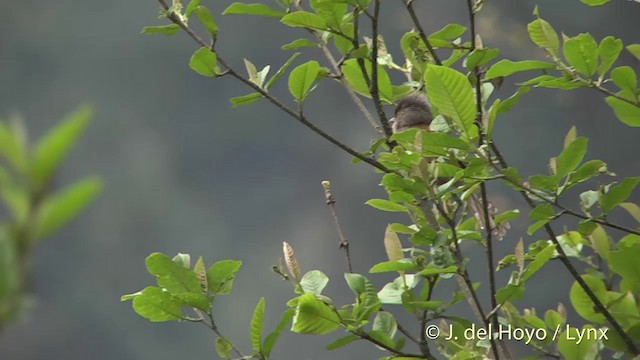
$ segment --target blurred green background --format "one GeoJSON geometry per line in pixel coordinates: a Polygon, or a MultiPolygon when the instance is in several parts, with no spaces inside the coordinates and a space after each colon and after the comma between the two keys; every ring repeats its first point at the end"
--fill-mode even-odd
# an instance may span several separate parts
{"type": "MultiPolygon", "coordinates": [[[[303,270],[320,269],[333,279],[326,291],[339,303],[352,297],[342,280],[345,264],[319,182],[331,179],[344,230],[351,243],[355,270],[364,274],[372,263],[385,260],[382,237],[386,223],[406,219],[382,213],[363,204],[369,198],[385,196],[378,184],[380,176],[366,165],[359,164],[264,101],[233,110],[227,99],[251,92],[231,78],[212,79],[200,77],[186,66],[196,44],[182,32],[171,37],[140,35],[143,26],[160,24],[157,1],[61,1],[0,1],[0,117],[19,112],[35,138],[81,103],[95,104],[97,114],[80,144],[71,154],[56,180],[58,187],[89,173],[103,176],[106,187],[99,199],[78,219],[37,248],[35,259],[34,308],[20,321],[8,327],[0,340],[0,359],[135,359],[216,358],[212,334],[205,327],[186,323],[151,324],[135,314],[128,303],[119,303],[120,295],[138,290],[153,282],[144,265],[144,257],[157,250],[172,256],[179,251],[203,256],[208,263],[225,258],[244,260],[232,295],[218,300],[215,311],[218,325],[240,348],[248,349],[249,316],[261,295],[267,298],[267,323],[273,326],[291,295],[291,287],[269,270],[280,258],[282,240],[292,243],[303,270]]],[[[599,94],[586,89],[568,92],[536,89],[524,97],[513,111],[499,119],[495,138],[513,165],[521,167],[524,174],[546,171],[546,159],[560,152],[565,132],[575,123],[580,135],[591,137],[589,157],[602,159],[621,176],[637,175],[640,168],[636,130],[618,122],[599,94]]],[[[513,59],[545,57],[528,39],[526,25],[537,2],[545,19],[569,35],[590,31],[598,40],[607,35],[619,36],[626,44],[637,42],[640,5],[619,0],[595,9],[573,1],[524,1],[496,0],[487,2],[477,24],[486,46],[501,48],[501,57],[513,59]]],[[[242,58],[248,58],[259,68],[270,63],[274,72],[291,54],[279,46],[306,34],[302,29],[288,29],[271,18],[216,16],[221,29],[218,51],[238,69],[243,69],[242,58]]],[[[338,84],[326,79],[312,95],[306,113],[321,127],[358,149],[366,149],[375,135],[338,84]]],[[[323,347],[341,333],[322,338],[286,333],[273,355],[278,359],[374,358],[382,353],[362,342],[329,354],[323,347]]],[[[553,278],[540,276],[519,305],[547,309],[562,301],[571,278],[555,264],[553,278]]],[[[426,31],[434,32],[449,22],[467,24],[465,1],[435,0],[415,3],[426,31]]],[[[387,20],[382,28],[389,49],[398,62],[401,57],[397,40],[412,26],[399,1],[384,1],[382,13],[387,20]]],[[[500,246],[499,256],[511,252],[527,223],[525,215],[500,246]]],[[[500,209],[521,204],[492,187],[492,198],[500,209]]],[[[485,274],[478,247],[467,247],[467,253],[478,259],[475,273],[485,274]]],[[[509,78],[497,96],[504,98],[513,93],[516,79],[509,78]]],[[[231,1],[203,1],[218,15],[231,1]]],[[[289,98],[284,78],[274,92],[282,98],[289,98]]],[[[304,49],[304,57],[320,57],[319,49],[304,49]]],[[[638,66],[626,52],[621,62],[638,66]]],[[[379,287],[392,277],[373,277],[379,287]]],[[[441,290],[443,294],[453,289],[452,285],[441,290]]]]}

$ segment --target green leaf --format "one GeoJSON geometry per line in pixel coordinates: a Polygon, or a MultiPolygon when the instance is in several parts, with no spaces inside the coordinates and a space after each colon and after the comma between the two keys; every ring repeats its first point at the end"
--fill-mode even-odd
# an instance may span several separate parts
{"type": "Polygon", "coordinates": [[[190,0],[185,10],[185,16],[188,18],[190,18],[192,14],[195,10],[200,4],[201,0],[190,0]]]}
{"type": "Polygon", "coordinates": [[[629,51],[636,59],[640,60],[640,44],[631,44],[626,47],[627,51],[629,51]]]}
{"type": "Polygon", "coordinates": [[[271,8],[264,4],[256,3],[252,4],[248,4],[237,2],[235,2],[228,7],[223,11],[222,15],[235,14],[253,15],[274,17],[279,18],[283,17],[285,13],[271,9],[271,8]]]}
{"type": "Polygon", "coordinates": [[[503,76],[508,76],[517,72],[533,70],[538,70],[551,69],[556,67],[555,64],[543,61],[533,60],[527,60],[515,62],[507,59],[503,59],[491,66],[487,72],[485,77],[487,80],[503,76]]]}
{"type": "Polygon", "coordinates": [[[39,210],[36,234],[37,239],[47,236],[77,216],[100,192],[102,188],[102,183],[99,178],[91,177],[79,181],[65,189],[45,199],[42,204],[39,210]]]}
{"type": "Polygon", "coordinates": [[[218,31],[218,27],[210,11],[206,7],[202,6],[198,6],[194,11],[199,20],[205,27],[212,37],[216,37],[218,31]]]}
{"type": "Polygon", "coordinates": [[[381,273],[385,272],[408,271],[417,271],[420,269],[416,263],[409,259],[404,259],[397,261],[388,261],[379,263],[374,265],[369,271],[369,273],[381,273]]]}
{"type": "Polygon", "coordinates": [[[221,260],[211,265],[207,271],[208,290],[216,294],[229,294],[231,291],[235,274],[240,268],[242,264],[242,261],[236,260],[221,260]]]}
{"type": "Polygon", "coordinates": [[[181,306],[186,306],[199,309],[209,314],[212,304],[207,297],[207,296],[201,293],[195,293],[187,292],[183,293],[171,294],[173,298],[181,304],[181,306]]]}
{"type": "Polygon", "coordinates": [[[12,312],[12,307],[5,302],[11,297],[20,295],[23,278],[21,272],[21,263],[19,259],[18,251],[16,242],[11,238],[4,227],[0,227],[0,303],[3,303],[4,308],[0,310],[0,319],[7,320],[3,315],[12,316],[6,312],[12,312]]]}
{"type": "Polygon", "coordinates": [[[640,106],[634,105],[620,99],[616,98],[612,96],[609,96],[604,99],[607,103],[613,110],[615,114],[621,121],[627,125],[634,127],[640,127],[640,106]]]}
{"type": "Polygon", "coordinates": [[[26,141],[23,134],[22,123],[18,121],[13,124],[15,126],[10,126],[0,121],[0,155],[6,158],[9,163],[15,167],[18,172],[22,173],[26,172],[28,165],[26,145],[26,141]]]}
{"type": "Polygon", "coordinates": [[[520,212],[517,208],[513,210],[509,210],[499,214],[494,217],[494,220],[495,224],[498,224],[512,220],[520,216],[520,212]]]}
{"type": "Polygon", "coordinates": [[[465,32],[467,28],[461,25],[451,23],[446,25],[443,28],[428,36],[428,40],[436,47],[448,47],[452,41],[460,37],[465,32]]]}
{"type": "Polygon", "coordinates": [[[563,50],[565,58],[574,69],[587,77],[591,77],[596,72],[598,64],[598,47],[594,38],[589,34],[583,33],[564,41],[563,50]]]}
{"type": "Polygon", "coordinates": [[[626,246],[615,251],[610,251],[608,259],[610,268],[614,273],[619,274],[622,278],[621,289],[636,294],[640,291],[640,262],[638,261],[640,254],[640,244],[635,244],[631,246],[626,246]]]}
{"type": "Polygon", "coordinates": [[[585,163],[581,166],[574,172],[569,175],[569,179],[568,181],[570,185],[582,182],[588,180],[594,176],[603,173],[607,172],[607,166],[603,161],[599,160],[590,160],[585,163]]]}
{"type": "Polygon", "coordinates": [[[264,316],[265,306],[265,300],[262,296],[259,301],[254,310],[253,315],[251,320],[250,335],[252,347],[255,353],[262,353],[262,342],[261,342],[263,327],[264,316]]]}
{"type": "MultiPolygon", "coordinates": [[[[598,323],[604,323],[606,320],[603,315],[596,310],[591,299],[584,291],[577,281],[572,286],[570,292],[570,299],[574,308],[579,315],[588,321],[598,323]]],[[[587,285],[595,295],[601,302],[606,304],[606,287],[602,280],[592,275],[582,275],[583,280],[587,283],[587,285]]]]}
{"type": "Polygon", "coordinates": [[[408,212],[408,209],[404,206],[388,200],[382,199],[370,199],[365,204],[369,205],[379,210],[391,212],[408,212]]]}
{"type": "Polygon", "coordinates": [[[302,38],[301,39],[297,39],[293,41],[281,46],[282,51],[283,50],[288,50],[297,49],[303,47],[318,47],[318,44],[308,39],[302,38]]]}
{"type": "Polygon", "coordinates": [[[291,27],[302,27],[306,28],[315,29],[326,30],[328,27],[326,20],[322,17],[316,14],[305,11],[297,11],[288,14],[281,18],[282,23],[291,27]]]}
{"type": "Polygon", "coordinates": [[[340,327],[340,320],[337,314],[331,307],[315,297],[313,294],[307,293],[298,297],[298,301],[293,319],[293,325],[291,331],[298,333],[321,335],[329,333],[340,327]]]}
{"type": "Polygon", "coordinates": [[[147,269],[149,273],[156,276],[158,285],[171,293],[177,294],[182,293],[201,293],[202,291],[198,278],[194,272],[176,263],[169,257],[161,253],[156,252],[148,256],[145,261],[147,269]]]}
{"type": "Polygon", "coordinates": [[[606,36],[600,43],[598,48],[598,52],[600,59],[600,65],[598,68],[598,72],[600,76],[604,76],[613,64],[618,58],[619,55],[623,48],[623,44],[622,40],[615,38],[611,36],[606,36]]]}
{"type": "Polygon", "coordinates": [[[623,208],[638,222],[640,222],[640,206],[634,203],[620,203],[619,206],[623,208]]]}
{"type": "Polygon", "coordinates": [[[327,351],[328,350],[334,350],[347,345],[356,340],[360,339],[358,336],[351,334],[348,335],[344,336],[335,340],[326,346],[327,351]]]}
{"type": "MultiPolygon", "coordinates": [[[[571,327],[558,335],[557,346],[558,350],[565,360],[595,360],[599,358],[599,353],[597,337],[596,335],[588,336],[590,330],[595,334],[596,329],[595,329],[589,325],[585,325],[582,330],[571,327]],[[582,336],[580,337],[580,331],[582,336]]],[[[594,2],[594,0],[580,0],[585,3],[594,2]]]]}
{"type": "Polygon", "coordinates": [[[596,224],[594,229],[589,236],[593,248],[598,255],[603,259],[608,261],[610,249],[610,242],[608,237],[604,229],[600,225],[596,224]]]}
{"type": "Polygon", "coordinates": [[[144,27],[141,32],[143,34],[157,34],[172,35],[180,31],[180,29],[179,25],[175,24],[168,24],[170,25],[158,26],[152,26],[144,27]]]}
{"type": "Polygon", "coordinates": [[[228,100],[232,103],[233,107],[239,106],[242,105],[248,105],[263,97],[260,93],[255,92],[242,96],[230,98],[232,99],[228,100]]]}
{"type": "MultiPolygon", "coordinates": [[[[350,59],[345,61],[341,68],[342,72],[350,87],[356,92],[364,96],[371,98],[370,90],[365,78],[358,63],[358,59],[350,59]]],[[[393,95],[393,89],[391,81],[385,69],[380,65],[378,65],[377,73],[378,77],[378,82],[379,94],[382,100],[388,103],[392,103],[393,95]]],[[[371,62],[367,59],[364,60],[365,69],[368,78],[371,79],[371,62]]]]}
{"type": "Polygon", "coordinates": [[[172,297],[170,293],[157,287],[147,287],[138,295],[133,298],[132,306],[136,313],[152,322],[161,322],[175,320],[182,318],[181,304],[172,297]]]}
{"type": "Polygon", "coordinates": [[[553,78],[540,81],[536,86],[538,87],[553,88],[568,90],[570,90],[582,87],[586,87],[587,85],[585,82],[575,81],[569,78],[563,77],[556,77],[558,78],[553,78]]]}
{"type": "Polygon", "coordinates": [[[467,135],[473,124],[476,115],[474,95],[469,81],[465,75],[453,69],[435,65],[429,65],[425,74],[425,79],[428,96],[433,105],[443,114],[450,117],[467,135]]]}
{"type": "Polygon", "coordinates": [[[640,182],[640,177],[630,177],[622,180],[622,182],[616,185],[611,187],[606,193],[601,196],[600,201],[600,206],[604,213],[609,212],[613,208],[627,199],[631,194],[634,189],[640,182]]]}
{"type": "Polygon", "coordinates": [[[320,295],[322,291],[329,282],[329,278],[322,272],[318,270],[313,270],[304,274],[300,282],[300,286],[301,286],[305,293],[310,293],[320,295]]]}
{"type": "Polygon", "coordinates": [[[584,137],[579,137],[568,145],[561,153],[556,160],[557,171],[556,175],[561,178],[565,176],[578,167],[586,154],[588,139],[584,137]]]}
{"type": "Polygon", "coordinates": [[[289,323],[293,319],[294,313],[294,309],[287,309],[283,314],[281,319],[279,323],[274,331],[267,335],[264,341],[263,346],[263,354],[268,358],[280,335],[285,329],[289,323]]]}
{"type": "Polygon", "coordinates": [[[0,171],[0,176],[4,177],[0,183],[0,193],[6,207],[10,212],[13,220],[16,224],[24,225],[28,220],[30,208],[30,198],[28,190],[23,186],[15,185],[8,179],[8,175],[4,171],[0,171]]]}
{"type": "Polygon", "coordinates": [[[381,311],[377,313],[375,318],[373,322],[372,330],[380,332],[386,335],[387,337],[392,339],[395,335],[397,330],[397,321],[391,313],[385,311],[381,311]]]}
{"type": "Polygon", "coordinates": [[[32,179],[40,187],[45,185],[49,180],[55,170],[75,143],[78,137],[82,134],[93,114],[92,106],[82,106],[79,109],[68,115],[58,124],[39,140],[34,150],[30,167],[32,179]]]}
{"type": "Polygon", "coordinates": [[[288,85],[289,85],[289,90],[292,96],[300,103],[302,103],[312,89],[312,86],[320,72],[320,67],[317,61],[310,61],[300,65],[294,69],[290,73],[288,85]]]}
{"type": "Polygon", "coordinates": [[[617,67],[611,71],[611,78],[616,85],[622,90],[626,90],[633,94],[637,89],[637,77],[635,71],[629,66],[621,66],[617,67]]]}
{"type": "Polygon", "coordinates": [[[497,113],[503,113],[509,111],[519,100],[521,96],[527,93],[532,89],[529,87],[523,86],[525,87],[519,87],[515,94],[500,103],[499,104],[497,108],[497,113]]]}
{"type": "Polygon", "coordinates": [[[215,341],[215,345],[216,351],[221,358],[226,359],[231,359],[230,354],[233,348],[233,345],[227,340],[221,337],[217,337],[215,341]]]}
{"type": "Polygon", "coordinates": [[[550,260],[552,259],[554,255],[556,250],[556,246],[554,244],[550,244],[543,249],[536,255],[534,259],[526,268],[522,274],[520,279],[522,282],[526,282],[529,279],[550,260]]]}
{"type": "Polygon", "coordinates": [[[558,54],[559,46],[559,41],[557,33],[549,23],[543,19],[539,18],[529,23],[527,26],[530,38],[536,45],[547,50],[553,55],[558,54]]]}
{"type": "Polygon", "coordinates": [[[289,58],[267,82],[266,86],[265,84],[265,89],[270,89],[270,88],[286,71],[293,62],[301,54],[298,52],[296,52],[289,58]]]}
{"type": "Polygon", "coordinates": [[[605,4],[611,0],[580,0],[581,2],[590,6],[599,6],[605,4]]]}
{"type": "Polygon", "coordinates": [[[477,67],[482,66],[486,64],[493,59],[499,55],[499,50],[491,48],[487,48],[483,49],[476,49],[471,52],[467,58],[465,65],[468,70],[472,70],[477,67]]]}
{"type": "Polygon", "coordinates": [[[217,57],[216,53],[205,47],[200,47],[192,56],[189,63],[190,68],[201,75],[209,77],[212,77],[221,73],[217,64],[217,57]]]}

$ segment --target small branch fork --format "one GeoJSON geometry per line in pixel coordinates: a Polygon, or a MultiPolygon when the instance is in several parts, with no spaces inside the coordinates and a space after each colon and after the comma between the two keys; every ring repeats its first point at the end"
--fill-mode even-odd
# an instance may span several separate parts
{"type": "Polygon", "coordinates": [[[324,189],[326,203],[329,207],[331,211],[335,226],[340,240],[339,244],[339,248],[344,249],[347,264],[347,268],[349,273],[353,273],[351,258],[350,254],[349,243],[344,235],[338,218],[337,213],[335,206],[335,199],[331,191],[330,181],[325,180],[321,183],[324,189]]]}

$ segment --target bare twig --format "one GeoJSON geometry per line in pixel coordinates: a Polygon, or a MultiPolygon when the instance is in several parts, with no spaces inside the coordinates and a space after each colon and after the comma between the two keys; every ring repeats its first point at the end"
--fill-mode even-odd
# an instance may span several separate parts
{"type": "Polygon", "coordinates": [[[377,60],[378,56],[378,25],[381,0],[374,0],[374,9],[373,18],[371,19],[372,29],[372,41],[371,64],[371,79],[370,90],[374,105],[378,114],[380,122],[384,131],[386,139],[389,139],[392,133],[390,125],[388,122],[381,103],[379,91],[378,76],[378,64],[377,60]]]}
{"type": "Polygon", "coordinates": [[[326,202],[330,209],[333,217],[335,226],[340,240],[339,244],[339,248],[344,249],[347,264],[347,268],[349,273],[353,273],[351,258],[350,253],[349,243],[342,231],[335,207],[335,199],[331,191],[330,182],[325,180],[322,183],[324,190],[326,202]]]}

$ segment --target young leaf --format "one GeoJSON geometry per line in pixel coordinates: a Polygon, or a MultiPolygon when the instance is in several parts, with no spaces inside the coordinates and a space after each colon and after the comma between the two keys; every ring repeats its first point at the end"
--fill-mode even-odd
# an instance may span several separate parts
{"type": "Polygon", "coordinates": [[[636,59],[640,60],[640,44],[631,44],[626,47],[627,51],[629,51],[636,59]]]}
{"type": "Polygon", "coordinates": [[[634,189],[640,182],[640,177],[630,177],[622,180],[622,182],[610,188],[609,191],[602,195],[600,199],[600,206],[605,213],[609,211],[614,207],[626,200],[631,194],[634,189]]]}
{"type": "Polygon", "coordinates": [[[316,14],[304,11],[297,11],[288,14],[281,18],[282,23],[291,27],[301,27],[313,29],[326,30],[328,27],[326,20],[322,17],[316,14]]]}
{"type": "Polygon", "coordinates": [[[594,38],[589,34],[583,33],[564,41],[563,49],[564,55],[568,62],[572,66],[580,73],[590,78],[597,70],[598,50],[597,44],[594,38]]]}
{"type": "Polygon", "coordinates": [[[377,313],[375,318],[373,322],[372,330],[380,332],[384,334],[391,339],[395,336],[397,329],[397,321],[391,313],[385,311],[381,311],[377,313]]]}
{"type": "Polygon", "coordinates": [[[182,293],[195,293],[199,294],[202,292],[198,278],[194,272],[176,263],[169,257],[161,253],[156,252],[148,256],[145,260],[146,266],[149,273],[156,276],[158,285],[171,293],[177,294],[182,293]]]}
{"type": "Polygon", "coordinates": [[[289,90],[292,96],[300,103],[302,103],[308,95],[312,88],[313,83],[315,82],[320,72],[320,67],[317,61],[310,61],[300,65],[294,69],[290,73],[288,85],[289,85],[289,90]]]}
{"type": "Polygon", "coordinates": [[[100,192],[102,188],[102,182],[97,178],[92,177],[79,181],[65,189],[44,200],[39,210],[36,234],[37,238],[45,237],[68,222],[79,214],[100,192]]]}
{"type": "Polygon", "coordinates": [[[220,73],[219,68],[217,64],[217,58],[216,53],[209,49],[205,47],[200,47],[192,56],[189,63],[190,68],[198,73],[203,76],[212,77],[220,73]]]}
{"type": "Polygon", "coordinates": [[[262,296],[259,301],[254,310],[253,315],[251,321],[250,336],[251,340],[252,348],[256,353],[262,353],[262,336],[264,316],[265,306],[265,300],[262,296]]]}
{"type": "Polygon", "coordinates": [[[640,223],[640,206],[634,203],[630,203],[628,202],[626,203],[620,203],[619,206],[625,209],[636,221],[640,223]]]}
{"type": "Polygon", "coordinates": [[[217,337],[215,341],[215,345],[216,351],[221,358],[224,359],[231,359],[231,358],[230,354],[233,348],[232,344],[227,340],[221,337],[217,337]]]}
{"type": "Polygon", "coordinates": [[[305,293],[311,293],[316,295],[320,295],[322,291],[329,282],[329,278],[325,274],[318,270],[313,270],[304,274],[300,282],[300,286],[301,286],[305,293]]]}
{"type": "Polygon", "coordinates": [[[21,173],[24,173],[27,169],[28,163],[26,146],[25,142],[20,133],[20,121],[12,127],[0,121],[0,155],[2,156],[21,173]]]}
{"type": "Polygon", "coordinates": [[[527,93],[531,90],[531,88],[526,86],[522,86],[524,87],[519,87],[515,94],[498,104],[497,109],[497,113],[503,113],[509,111],[519,100],[521,96],[527,93]]]}
{"type": "Polygon", "coordinates": [[[565,148],[557,158],[556,162],[557,168],[557,175],[560,179],[565,176],[577,168],[582,161],[587,151],[587,147],[588,139],[584,137],[579,137],[565,148]]]}
{"type": "Polygon", "coordinates": [[[429,65],[425,74],[425,79],[428,96],[433,105],[443,114],[451,117],[456,124],[462,128],[460,130],[468,132],[473,125],[476,113],[474,96],[471,85],[465,75],[453,69],[435,65],[429,65]]]}
{"type": "MultiPolygon", "coordinates": [[[[371,96],[369,86],[356,59],[348,59],[342,66],[342,72],[350,87],[356,92],[362,95],[370,98],[371,96]]],[[[387,103],[391,103],[393,98],[393,89],[391,81],[383,66],[378,65],[378,88],[381,99],[387,103]]],[[[371,62],[367,59],[364,60],[366,73],[368,78],[371,79],[371,62]]]]}
{"type": "Polygon", "coordinates": [[[360,339],[358,336],[350,334],[337,339],[332,342],[326,346],[327,351],[328,350],[334,350],[347,345],[356,340],[360,339]]]}
{"type": "Polygon", "coordinates": [[[329,333],[340,327],[340,319],[334,310],[331,309],[330,306],[318,299],[313,294],[307,293],[298,297],[298,302],[293,319],[293,325],[291,331],[298,333],[321,335],[329,333]]]}
{"type": "Polygon", "coordinates": [[[318,44],[308,39],[300,38],[302,39],[297,39],[291,42],[281,46],[282,51],[283,50],[288,50],[297,49],[303,47],[318,47],[318,44]]]}
{"type": "Polygon", "coordinates": [[[282,317],[275,330],[266,336],[263,344],[263,348],[262,353],[268,358],[272,350],[276,343],[278,338],[282,332],[291,321],[294,315],[294,309],[288,309],[283,313],[282,317]]]}
{"type": "Polygon", "coordinates": [[[260,93],[255,92],[242,96],[230,98],[232,99],[228,100],[232,103],[233,107],[235,107],[241,105],[248,105],[263,97],[260,93]]]}
{"type": "Polygon", "coordinates": [[[194,12],[200,21],[204,26],[213,38],[217,37],[218,27],[210,11],[206,7],[202,6],[197,6],[194,12]]]}
{"type": "Polygon", "coordinates": [[[207,271],[208,290],[216,294],[229,294],[231,291],[236,272],[240,269],[242,262],[237,260],[222,260],[213,264],[207,271]]]}
{"type": "Polygon", "coordinates": [[[640,127],[640,106],[634,105],[622,100],[612,96],[605,97],[605,102],[612,108],[617,118],[624,123],[629,126],[636,127],[640,127]]]}
{"type": "Polygon", "coordinates": [[[398,236],[391,228],[389,224],[385,231],[384,241],[384,245],[388,260],[391,261],[397,261],[405,258],[402,249],[402,245],[398,236]]]}
{"type": "Polygon", "coordinates": [[[195,10],[200,4],[201,0],[190,0],[185,10],[185,16],[188,18],[190,18],[192,14],[195,10]]]}
{"type": "Polygon", "coordinates": [[[30,166],[31,177],[38,186],[44,186],[66,155],[85,128],[94,113],[90,106],[83,106],[69,115],[52,129],[42,138],[38,142],[34,150],[30,166]]]}
{"type": "Polygon", "coordinates": [[[600,58],[600,64],[598,68],[598,73],[602,78],[617,59],[623,47],[623,41],[615,38],[611,36],[606,36],[600,43],[598,49],[598,54],[600,58]]]}
{"type": "Polygon", "coordinates": [[[545,49],[554,56],[558,54],[559,46],[559,41],[557,33],[549,23],[543,19],[539,18],[528,24],[528,29],[529,35],[532,41],[538,46],[545,49]]]}
{"type": "Polygon", "coordinates": [[[617,67],[611,71],[611,78],[616,85],[622,90],[626,90],[633,94],[636,93],[637,87],[637,77],[635,71],[629,66],[621,66],[617,67]]]}
{"type": "Polygon", "coordinates": [[[253,15],[274,17],[279,18],[283,17],[285,13],[271,9],[271,8],[264,4],[257,3],[253,4],[248,4],[237,2],[233,3],[223,11],[222,15],[234,14],[253,15]]]}
{"type": "Polygon", "coordinates": [[[408,210],[405,206],[383,199],[370,199],[365,204],[369,205],[379,210],[391,212],[408,212],[408,210]]]}
{"type": "Polygon", "coordinates": [[[605,4],[611,0],[580,0],[581,2],[590,6],[599,6],[605,4]]]}
{"type": "Polygon", "coordinates": [[[157,34],[172,35],[180,31],[180,27],[176,24],[168,24],[170,25],[158,26],[154,26],[144,27],[141,32],[143,34],[157,34]]]}
{"type": "Polygon", "coordinates": [[[161,322],[175,320],[182,318],[182,306],[179,302],[172,298],[171,294],[157,287],[147,287],[138,295],[133,298],[132,306],[136,313],[152,322],[161,322]]]}
{"type": "Polygon", "coordinates": [[[272,85],[281,77],[293,62],[300,54],[299,52],[296,52],[287,60],[269,80],[265,86],[265,90],[269,90],[272,85]]]}
{"type": "Polygon", "coordinates": [[[478,66],[482,66],[486,64],[491,60],[499,55],[499,49],[492,49],[486,48],[484,49],[476,49],[472,51],[469,55],[466,60],[465,65],[468,70],[472,70],[478,66]]]}

